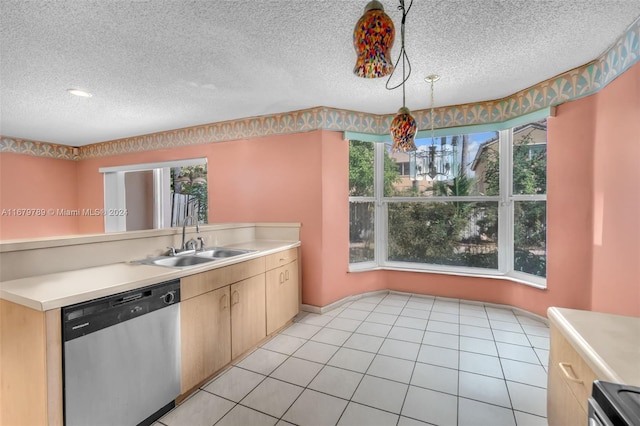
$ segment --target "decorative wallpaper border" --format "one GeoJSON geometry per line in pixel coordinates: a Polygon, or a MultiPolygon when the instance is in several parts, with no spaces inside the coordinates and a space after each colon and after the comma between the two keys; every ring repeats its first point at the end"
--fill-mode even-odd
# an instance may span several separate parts
{"type": "Polygon", "coordinates": [[[74,154],[74,147],[64,145],[60,145],[46,142],[0,136],[0,153],[4,153],[4,152],[29,155],[47,158],[70,160],[79,160],[78,156],[74,154]]]}
{"type": "MultiPolygon", "coordinates": [[[[316,130],[348,131],[378,135],[388,134],[394,114],[380,115],[322,107],[318,107],[305,110],[208,124],[104,142],[79,147],[78,155],[74,155],[74,147],[8,137],[0,138],[0,151],[45,157],[73,160],[93,158],[184,146],[276,135],[306,132],[316,130]]],[[[437,108],[434,112],[434,127],[443,128],[501,122],[551,106],[590,95],[600,90],[633,65],[640,60],[640,19],[637,19],[609,50],[596,60],[502,99],[476,103],[437,108]]],[[[431,127],[429,109],[413,111],[420,131],[431,127]]]]}

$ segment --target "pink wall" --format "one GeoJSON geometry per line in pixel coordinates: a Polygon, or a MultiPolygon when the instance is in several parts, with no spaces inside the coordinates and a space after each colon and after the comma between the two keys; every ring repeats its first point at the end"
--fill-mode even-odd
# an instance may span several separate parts
{"type": "Polygon", "coordinates": [[[595,219],[593,225],[593,255],[592,310],[640,317],[640,62],[595,95],[592,102],[596,108],[595,133],[595,147],[593,181],[595,219]]]}
{"type": "MultiPolygon", "coordinates": [[[[620,314],[640,316],[640,249],[639,236],[640,210],[638,185],[640,169],[637,164],[640,146],[638,123],[638,88],[640,63],[597,94],[560,105],[555,117],[549,119],[548,172],[548,241],[547,290],[541,290],[504,280],[392,271],[377,271],[365,273],[347,273],[348,246],[345,242],[348,217],[346,206],[334,205],[328,215],[335,233],[325,232],[324,244],[332,246],[326,250],[334,254],[326,265],[332,279],[323,281],[323,298],[310,303],[323,306],[350,294],[387,288],[394,290],[461,298],[513,305],[544,316],[549,306],[599,310],[620,314]],[[601,246],[593,245],[598,224],[594,222],[599,188],[606,182],[608,194],[604,199],[604,220],[601,225],[603,242],[601,246]]],[[[345,163],[348,156],[347,143],[335,141],[334,159],[325,160],[325,171],[333,165],[345,163]]],[[[339,170],[331,170],[333,188],[345,188],[337,198],[346,199],[348,176],[341,175],[339,170]]]]}
{"type": "MultiPolygon", "coordinates": [[[[85,160],[81,161],[78,168],[78,181],[79,205],[85,208],[102,208],[104,200],[103,179],[97,169],[110,166],[174,160],[199,157],[208,157],[209,208],[209,222],[302,222],[301,230],[304,304],[322,299],[323,285],[325,269],[323,263],[316,260],[324,258],[323,239],[322,174],[323,138],[327,133],[316,132],[215,143],[85,160]]],[[[103,218],[81,217],[79,230],[84,233],[103,232],[103,218]]]]}
{"type": "MultiPolygon", "coordinates": [[[[44,168],[48,171],[36,180],[51,183],[35,194],[44,200],[52,193],[61,192],[61,182],[76,182],[77,199],[64,192],[75,208],[103,208],[103,179],[97,168],[117,165],[208,157],[210,222],[301,222],[303,286],[303,303],[324,306],[347,296],[368,291],[388,289],[514,305],[544,316],[548,306],[588,309],[640,316],[639,276],[640,254],[638,241],[640,209],[638,184],[640,177],[636,159],[640,157],[638,135],[640,63],[636,65],[597,94],[560,105],[556,117],[549,119],[548,169],[548,241],[547,290],[542,290],[504,280],[393,271],[348,272],[348,144],[339,132],[320,131],[184,147],[72,162],[2,154],[2,204],[21,202],[29,198],[9,184],[21,171],[44,168]],[[20,160],[5,167],[4,158],[20,160]],[[67,177],[51,181],[50,175],[67,177]]],[[[103,219],[99,217],[80,217],[68,232],[90,233],[103,232],[103,219]]],[[[43,236],[48,234],[30,222],[28,227],[43,236]]],[[[25,225],[14,220],[16,227],[25,225]]]]}
{"type": "Polygon", "coordinates": [[[548,192],[547,199],[548,265],[547,265],[549,300],[545,301],[545,305],[579,309],[589,309],[591,301],[590,291],[592,252],[591,246],[592,236],[592,207],[593,197],[591,183],[594,150],[593,143],[593,123],[595,119],[595,110],[592,103],[592,96],[575,101],[563,104],[557,108],[556,117],[548,119],[548,192]]]}
{"type": "Polygon", "coordinates": [[[323,259],[312,259],[322,263],[325,274],[322,281],[323,289],[321,298],[307,298],[307,303],[323,306],[352,294],[383,289],[411,292],[513,305],[545,316],[548,306],[560,306],[579,309],[590,309],[592,195],[588,183],[593,161],[593,128],[583,124],[593,122],[594,108],[588,101],[572,103],[568,108],[561,107],[556,118],[549,118],[548,177],[548,271],[547,290],[542,290],[506,280],[394,271],[375,271],[364,273],[348,273],[348,205],[348,142],[341,140],[338,134],[326,132],[323,142],[324,154],[323,158],[323,259]]]}
{"type": "Polygon", "coordinates": [[[78,209],[77,196],[75,185],[77,178],[77,163],[74,161],[39,157],[9,153],[0,153],[0,210],[23,209],[45,209],[46,216],[14,216],[12,212],[0,215],[0,239],[10,239],[40,237],[73,234],[79,233],[77,216],[66,216],[59,214],[58,209],[73,210],[78,209]]]}
{"type": "Polygon", "coordinates": [[[261,138],[213,144],[208,166],[210,183],[210,222],[301,222],[303,303],[312,303],[317,300],[322,300],[325,279],[322,261],[323,247],[322,166],[323,132],[318,132],[261,138]]]}

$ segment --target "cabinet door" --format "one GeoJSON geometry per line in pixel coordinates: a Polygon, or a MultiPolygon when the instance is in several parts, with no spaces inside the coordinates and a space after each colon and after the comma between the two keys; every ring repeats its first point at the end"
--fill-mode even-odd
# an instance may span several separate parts
{"type": "Polygon", "coordinates": [[[231,361],[230,310],[230,292],[228,286],[181,302],[181,337],[182,393],[189,391],[231,361]]]}
{"type": "Polygon", "coordinates": [[[261,274],[256,276],[231,285],[231,313],[232,347],[232,358],[235,358],[254,346],[266,335],[265,302],[265,275],[261,274]]]}
{"type": "Polygon", "coordinates": [[[299,311],[299,292],[298,269],[298,261],[296,260],[288,264],[266,272],[266,310],[267,334],[270,334],[279,329],[295,316],[299,311]]]}

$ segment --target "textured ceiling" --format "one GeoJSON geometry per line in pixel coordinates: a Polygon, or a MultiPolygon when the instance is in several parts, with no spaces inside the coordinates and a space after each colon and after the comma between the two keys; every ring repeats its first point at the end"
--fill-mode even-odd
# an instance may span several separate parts
{"type": "MultiPolygon", "coordinates": [[[[0,134],[76,146],[124,137],[232,119],[324,106],[373,113],[395,113],[402,103],[402,90],[386,91],[384,79],[360,79],[351,74],[356,59],[352,43],[353,28],[368,0],[107,1],[75,0],[45,1],[0,0],[0,134]],[[80,88],[93,92],[93,98],[76,98],[65,91],[70,88],[80,88]]],[[[640,16],[640,0],[457,0],[415,0],[406,23],[406,48],[413,70],[407,85],[407,106],[413,110],[429,108],[428,87],[423,78],[433,72],[443,76],[436,84],[436,106],[443,106],[501,98],[597,58],[640,16]]],[[[400,12],[397,1],[381,0],[399,33],[400,12]]],[[[392,56],[399,53],[399,35],[392,56]]]]}

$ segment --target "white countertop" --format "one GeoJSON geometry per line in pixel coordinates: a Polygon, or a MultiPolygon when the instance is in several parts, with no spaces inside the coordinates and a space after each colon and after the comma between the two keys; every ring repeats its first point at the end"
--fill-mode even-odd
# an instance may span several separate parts
{"type": "Polygon", "coordinates": [[[547,312],[549,319],[567,339],[574,348],[583,358],[599,379],[619,383],[636,386],[640,386],[640,318],[596,312],[550,307],[547,312]]]}
{"type": "Polygon", "coordinates": [[[0,298],[41,311],[45,311],[110,295],[186,276],[248,260],[291,248],[299,246],[300,241],[284,241],[256,240],[249,242],[230,245],[230,247],[257,250],[256,252],[215,261],[183,269],[179,269],[125,262],[71,271],[18,279],[10,281],[0,282],[0,298]]]}

